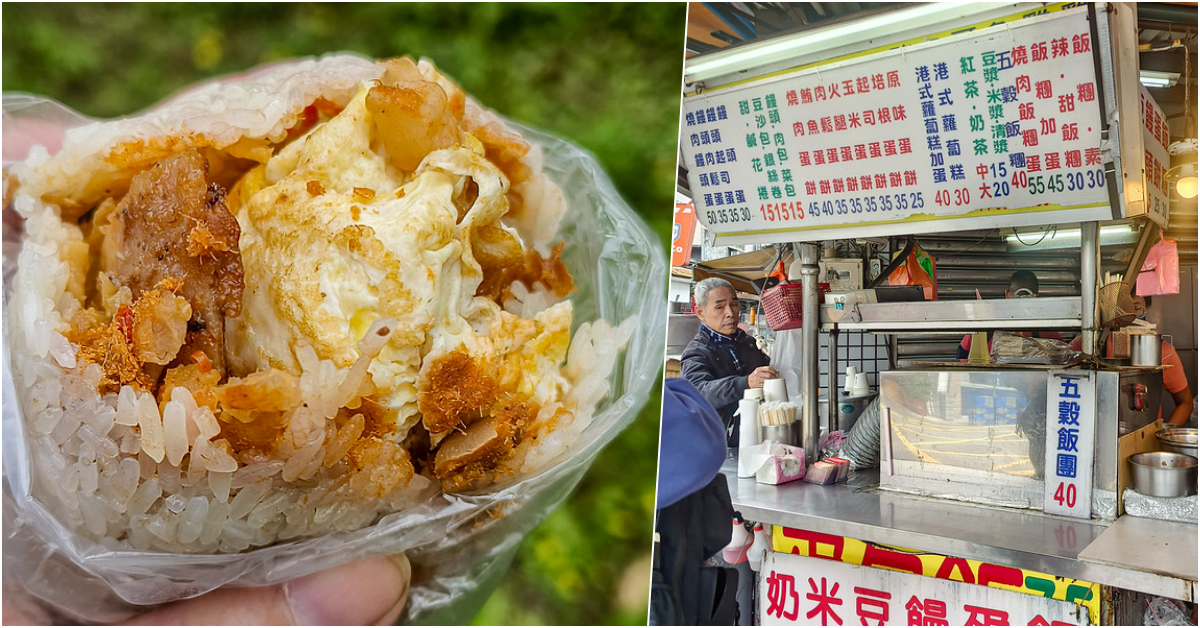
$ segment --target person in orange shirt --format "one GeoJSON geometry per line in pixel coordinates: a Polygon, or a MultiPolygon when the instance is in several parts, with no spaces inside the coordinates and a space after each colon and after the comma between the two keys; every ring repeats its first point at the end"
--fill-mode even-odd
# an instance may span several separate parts
{"type": "MultiPolygon", "coordinates": [[[[1172,396],[1176,406],[1164,423],[1176,426],[1184,426],[1190,418],[1194,407],[1194,401],[1180,357],[1171,344],[1162,340],[1161,350],[1162,364],[1170,368],[1163,369],[1163,383],[1165,391],[1172,396]]],[[[1152,298],[1132,295],[1132,308],[1138,319],[1144,320],[1152,302],[1152,298]]],[[[1106,357],[1113,358],[1113,346],[1111,336],[1106,346],[1106,357]]],[[[1082,338],[1078,336],[1071,344],[1072,348],[1078,350],[1081,346],[1082,338]]]]}
{"type": "MultiPolygon", "coordinates": [[[[1010,285],[1005,291],[1005,299],[1020,298],[1037,298],[1039,291],[1039,283],[1035,274],[1028,270],[1019,270],[1014,272],[1010,279],[1010,285]]],[[[968,333],[962,340],[957,350],[956,358],[963,362],[969,358],[973,335],[968,333]]],[[[1066,341],[1058,332],[1019,332],[1023,336],[1066,341]]],[[[995,332],[988,332],[989,354],[995,332]]]]}
{"type": "MultiPolygon", "coordinates": [[[[1163,378],[1164,388],[1172,397],[1175,403],[1175,407],[1165,423],[1176,426],[1181,426],[1187,423],[1192,413],[1194,402],[1193,398],[1180,357],[1171,344],[1162,341],[1161,352],[1163,365],[1170,367],[1163,370],[1163,378]]],[[[1133,295],[1133,309],[1138,318],[1145,320],[1146,314],[1152,304],[1152,298],[1133,295]]],[[[1107,353],[1111,358],[1112,352],[1111,341],[1108,345],[1107,353]]]]}

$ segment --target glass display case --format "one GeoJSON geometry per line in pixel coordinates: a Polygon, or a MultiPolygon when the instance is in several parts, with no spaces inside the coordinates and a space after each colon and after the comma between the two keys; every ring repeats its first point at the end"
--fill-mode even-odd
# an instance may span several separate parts
{"type": "MultiPolygon", "coordinates": [[[[1022,508],[1043,508],[1046,437],[1047,389],[1049,370],[1020,368],[976,369],[957,368],[942,370],[900,370],[881,373],[881,484],[884,488],[964,501],[1022,508]]],[[[1096,378],[1096,423],[1092,515],[1110,520],[1117,516],[1118,462],[1119,437],[1156,422],[1161,394],[1161,375],[1156,369],[1125,369],[1091,372],[1096,378]]]]}

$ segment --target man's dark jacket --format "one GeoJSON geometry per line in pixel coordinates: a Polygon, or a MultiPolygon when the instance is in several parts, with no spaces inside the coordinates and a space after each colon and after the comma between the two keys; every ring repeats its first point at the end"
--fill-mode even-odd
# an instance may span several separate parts
{"type": "Polygon", "coordinates": [[[726,427],[729,446],[737,446],[738,429],[731,429],[733,417],[748,385],[748,375],[758,367],[770,365],[770,358],[757,348],[755,339],[739,329],[732,340],[740,365],[740,370],[728,348],[718,344],[709,331],[702,327],[685,348],[681,358],[681,375],[701,392],[703,396],[716,410],[726,427]]]}

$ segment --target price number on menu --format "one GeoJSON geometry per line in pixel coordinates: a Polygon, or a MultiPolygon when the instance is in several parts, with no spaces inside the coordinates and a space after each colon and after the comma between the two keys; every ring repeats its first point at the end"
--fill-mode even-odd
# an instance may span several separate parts
{"type": "Polygon", "coordinates": [[[765,203],[760,206],[760,214],[762,219],[769,222],[799,220],[803,220],[805,216],[803,205],[799,202],[782,202],[780,203],[765,203]]]}
{"type": "Polygon", "coordinates": [[[986,175],[989,170],[991,175],[995,180],[989,184],[985,183],[981,192],[981,198],[987,197],[998,198],[1009,196],[1013,188],[1020,188],[1020,180],[1017,176],[1018,171],[1014,171],[1013,181],[1006,181],[1008,170],[1004,163],[997,163],[990,164],[985,168],[981,168],[981,172],[986,175]]]}
{"type": "Polygon", "coordinates": [[[1051,175],[1036,175],[1028,177],[1028,190],[1032,196],[1050,192],[1059,193],[1101,188],[1105,187],[1105,175],[1103,170],[1099,169],[1062,173],[1051,175]]]}
{"type": "Polygon", "coordinates": [[[832,217],[882,213],[925,208],[925,202],[922,192],[894,193],[853,198],[810,202],[808,209],[810,215],[832,217]]]}
{"type": "Polygon", "coordinates": [[[725,207],[727,208],[711,209],[706,210],[706,216],[709,224],[725,224],[748,221],[751,219],[751,212],[749,208],[745,207],[725,207]]]}
{"type": "Polygon", "coordinates": [[[939,190],[935,195],[935,204],[942,207],[959,206],[965,205],[971,203],[971,198],[970,191],[966,188],[951,190],[939,190]]]}
{"type": "Polygon", "coordinates": [[[1166,211],[1167,205],[1164,198],[1159,196],[1151,196],[1151,205],[1150,212],[1156,214],[1165,213],[1166,211]]]}
{"type": "Polygon", "coordinates": [[[1075,484],[1068,484],[1064,482],[1060,482],[1054,494],[1053,498],[1060,506],[1064,505],[1068,508],[1074,508],[1077,500],[1077,490],[1075,484]]]}

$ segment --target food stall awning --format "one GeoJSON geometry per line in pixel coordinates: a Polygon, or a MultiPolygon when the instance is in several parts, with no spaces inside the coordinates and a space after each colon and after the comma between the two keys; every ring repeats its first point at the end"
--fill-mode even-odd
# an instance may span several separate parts
{"type": "Polygon", "coordinates": [[[693,266],[693,281],[697,282],[710,277],[718,277],[728,280],[738,292],[756,296],[761,294],[763,284],[777,266],[779,261],[783,261],[786,270],[792,261],[792,253],[786,250],[780,258],[780,245],[771,245],[761,249],[728,257],[711,260],[693,266]]]}

